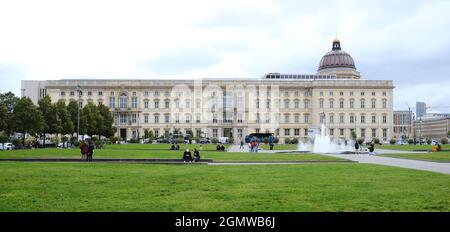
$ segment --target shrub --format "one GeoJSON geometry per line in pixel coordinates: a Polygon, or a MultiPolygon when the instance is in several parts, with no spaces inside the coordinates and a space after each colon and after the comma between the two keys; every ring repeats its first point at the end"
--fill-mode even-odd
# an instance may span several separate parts
{"type": "Polygon", "coordinates": [[[291,142],[293,144],[298,144],[298,140],[299,142],[298,138],[293,138],[291,142]]]}
{"type": "Polygon", "coordinates": [[[363,145],[364,140],[362,138],[358,138],[356,141],[357,143],[361,145],[362,143],[363,145]]]}
{"type": "Polygon", "coordinates": [[[285,144],[289,144],[291,141],[291,139],[289,138],[285,138],[285,144]]]}
{"type": "Polygon", "coordinates": [[[372,139],[373,143],[378,144],[380,144],[380,140],[378,138],[374,138],[372,139]]]}
{"type": "Polygon", "coordinates": [[[280,143],[279,142],[279,138],[275,137],[277,138],[274,138],[273,142],[276,144],[280,143]]]}
{"type": "Polygon", "coordinates": [[[392,140],[391,138],[389,142],[392,146],[393,145],[397,142],[396,141],[393,137],[392,140]]]}
{"type": "Polygon", "coordinates": [[[0,143],[4,143],[8,142],[8,137],[4,132],[0,134],[0,143]]]}
{"type": "Polygon", "coordinates": [[[440,141],[441,144],[448,144],[448,138],[442,138],[440,141]]]}
{"type": "Polygon", "coordinates": [[[269,143],[269,138],[267,137],[265,137],[263,141],[266,145],[267,144],[269,143]]]}
{"type": "Polygon", "coordinates": [[[426,141],[427,144],[430,145],[431,145],[432,141],[431,139],[427,138],[426,141]]]}
{"type": "Polygon", "coordinates": [[[412,139],[408,139],[408,144],[413,144],[414,142],[414,140],[412,139]]]}
{"type": "Polygon", "coordinates": [[[194,136],[194,140],[197,142],[195,143],[200,143],[201,138],[199,136],[196,136],[195,138],[194,136]]]}
{"type": "Polygon", "coordinates": [[[17,138],[12,141],[13,145],[17,147],[22,146],[23,142],[22,144],[22,139],[17,138]]]}
{"type": "Polygon", "coordinates": [[[112,136],[110,140],[111,142],[111,143],[115,144],[118,140],[119,142],[119,138],[117,136],[113,136],[113,138],[112,136]]]}
{"type": "Polygon", "coordinates": [[[139,139],[133,138],[128,141],[130,143],[139,143],[139,139]]]}
{"type": "Polygon", "coordinates": [[[217,138],[215,138],[215,137],[211,139],[211,143],[216,144],[219,142],[217,138]]]}
{"type": "Polygon", "coordinates": [[[76,140],[76,141],[73,142],[73,143],[75,147],[79,147],[80,143],[80,142],[76,140]]]}
{"type": "Polygon", "coordinates": [[[183,143],[185,142],[184,138],[177,138],[176,141],[175,139],[176,143],[180,143],[178,144],[183,143]]]}
{"type": "Polygon", "coordinates": [[[234,138],[232,137],[228,139],[228,142],[231,144],[235,143],[234,142],[234,138]]]}

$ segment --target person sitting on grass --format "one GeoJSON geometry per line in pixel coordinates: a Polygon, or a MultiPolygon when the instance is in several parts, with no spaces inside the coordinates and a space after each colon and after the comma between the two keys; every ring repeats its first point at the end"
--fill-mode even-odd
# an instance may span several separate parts
{"type": "Polygon", "coordinates": [[[175,150],[175,145],[173,143],[170,149],[171,150],[175,150]]]}
{"type": "Polygon", "coordinates": [[[183,158],[184,162],[192,162],[192,155],[190,151],[188,150],[190,149],[186,149],[184,153],[183,154],[183,158]]]}
{"type": "Polygon", "coordinates": [[[200,154],[198,150],[194,148],[194,162],[199,162],[200,160],[200,154]]]}
{"type": "Polygon", "coordinates": [[[217,151],[220,151],[221,148],[219,143],[216,148],[217,151]]]}
{"type": "Polygon", "coordinates": [[[176,150],[180,150],[180,148],[179,144],[176,144],[175,148],[176,150]]]}

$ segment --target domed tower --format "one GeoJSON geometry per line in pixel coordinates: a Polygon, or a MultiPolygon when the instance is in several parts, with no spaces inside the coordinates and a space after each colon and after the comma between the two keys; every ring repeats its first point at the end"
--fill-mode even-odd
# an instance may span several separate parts
{"type": "Polygon", "coordinates": [[[339,79],[360,79],[360,74],[357,70],[353,59],[350,54],[342,50],[341,51],[341,46],[340,42],[337,38],[333,41],[332,50],[324,55],[321,60],[319,65],[318,72],[319,75],[335,75],[339,79]]]}

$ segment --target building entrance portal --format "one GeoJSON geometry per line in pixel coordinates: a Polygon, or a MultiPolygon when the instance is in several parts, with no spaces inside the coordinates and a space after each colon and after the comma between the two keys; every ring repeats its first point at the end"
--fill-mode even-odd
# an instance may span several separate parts
{"type": "Polygon", "coordinates": [[[127,130],[128,129],[120,129],[120,137],[124,140],[126,140],[127,130]]]}
{"type": "Polygon", "coordinates": [[[225,137],[232,138],[233,136],[232,132],[232,128],[224,128],[223,131],[223,136],[225,137]]]}

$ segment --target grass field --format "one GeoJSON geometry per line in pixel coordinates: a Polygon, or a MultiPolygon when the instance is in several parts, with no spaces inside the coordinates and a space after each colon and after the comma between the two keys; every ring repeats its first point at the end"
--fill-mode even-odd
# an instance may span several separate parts
{"type": "MultiPolygon", "coordinates": [[[[431,145],[383,145],[379,145],[375,147],[379,149],[399,150],[407,151],[422,150],[430,150],[431,152],[431,145]]],[[[443,150],[450,150],[450,144],[443,144],[445,145],[441,145],[443,150]]]]}
{"type": "MultiPolygon", "coordinates": [[[[212,159],[215,161],[332,161],[341,160],[343,159],[333,157],[314,154],[273,154],[251,153],[234,153],[222,151],[212,151],[204,150],[200,152],[203,159],[212,159]]],[[[178,151],[151,149],[145,149],[146,146],[137,144],[132,146],[122,145],[112,145],[108,146],[104,149],[100,149],[94,150],[94,160],[97,158],[181,158],[182,156],[183,150],[178,151]]],[[[47,149],[37,149],[5,151],[0,152],[0,159],[3,158],[81,158],[80,149],[65,149],[49,148],[47,149]]]]}
{"type": "Polygon", "coordinates": [[[450,176],[428,172],[374,165],[358,164],[327,164],[281,165],[219,166],[197,165],[165,165],[74,163],[31,163],[1,162],[0,167],[0,211],[450,211],[450,176]]]}
{"type": "MultiPolygon", "coordinates": [[[[298,145],[296,144],[275,144],[273,149],[276,150],[297,150],[298,145]]],[[[271,147],[267,144],[262,144],[260,147],[265,150],[269,150],[270,148],[271,147]]]]}
{"type": "Polygon", "coordinates": [[[439,162],[450,162],[450,152],[434,152],[430,153],[423,153],[403,154],[383,154],[379,156],[384,156],[396,158],[404,158],[408,159],[421,160],[439,162]]]}

